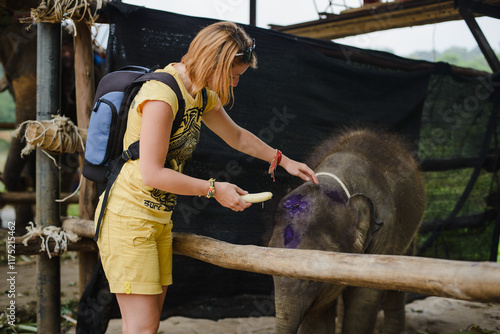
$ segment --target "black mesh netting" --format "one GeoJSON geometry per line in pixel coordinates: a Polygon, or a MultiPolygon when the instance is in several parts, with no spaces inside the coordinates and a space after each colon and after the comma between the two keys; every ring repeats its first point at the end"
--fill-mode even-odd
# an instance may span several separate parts
{"type": "MultiPolygon", "coordinates": [[[[235,103],[229,114],[237,123],[251,131],[273,147],[279,148],[293,159],[304,161],[312,149],[339,127],[354,125],[370,125],[402,133],[412,142],[422,160],[473,158],[462,184],[454,188],[459,194],[452,194],[453,206],[434,218],[446,219],[464,191],[468,181],[486,148],[492,148],[499,130],[494,112],[498,111],[500,74],[468,77],[458,75],[448,64],[410,60],[382,52],[364,50],[328,42],[304,38],[244,25],[245,30],[256,39],[259,70],[247,70],[235,91],[235,103]]],[[[277,171],[275,184],[267,173],[268,164],[235,152],[207,129],[203,128],[200,143],[186,173],[197,177],[232,182],[251,192],[272,191],[275,197],[263,206],[254,205],[243,213],[235,213],[203,198],[180,197],[174,216],[174,230],[204,235],[236,244],[266,245],[272,225],[272,213],[281,197],[300,183],[298,179],[288,176],[283,169],[277,171]]],[[[272,300],[272,277],[246,272],[228,270],[180,256],[174,256],[174,284],[169,288],[164,316],[173,314],[212,318],[235,316],[270,315],[275,311],[268,305],[272,300]]],[[[123,4],[109,4],[103,9],[110,22],[110,33],[106,59],[108,72],[130,64],[150,66],[179,61],[199,29],[215,21],[207,19],[190,17],[123,4]]],[[[473,206],[478,213],[486,210],[486,193],[473,193],[476,202],[473,206]]],[[[428,177],[440,178],[439,173],[429,173],[428,177]]],[[[428,202],[440,201],[431,195],[428,202]]]]}

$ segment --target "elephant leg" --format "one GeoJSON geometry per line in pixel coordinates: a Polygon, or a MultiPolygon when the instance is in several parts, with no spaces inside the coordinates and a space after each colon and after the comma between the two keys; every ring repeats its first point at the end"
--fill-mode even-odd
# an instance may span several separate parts
{"type": "Polygon", "coordinates": [[[299,329],[298,334],[308,334],[312,333],[319,334],[335,334],[335,332],[336,303],[334,302],[320,310],[312,308],[305,316],[303,320],[299,329]]]}
{"type": "Polygon", "coordinates": [[[18,138],[12,138],[6,162],[4,169],[4,182],[5,186],[8,191],[21,191],[25,189],[26,185],[21,178],[21,174],[24,169],[25,165],[28,163],[28,159],[22,158],[20,154],[24,146],[18,138]]]}
{"type": "Polygon", "coordinates": [[[345,313],[344,311],[344,307],[343,296],[344,292],[337,298],[336,305],[336,324],[335,333],[342,333],[342,326],[345,313]]]}
{"type": "Polygon", "coordinates": [[[383,301],[382,302],[382,306],[384,313],[384,322],[382,334],[397,334],[401,333],[405,331],[405,310],[406,292],[389,290],[385,292],[383,301]]]}
{"type": "MultiPolygon", "coordinates": [[[[24,146],[18,138],[13,138],[10,146],[8,155],[4,170],[4,183],[8,192],[26,191],[34,180],[35,162],[35,155],[31,154],[29,157],[23,158],[19,155],[24,146]],[[23,172],[26,172],[27,176],[23,176],[23,172]]],[[[31,204],[15,204],[16,218],[16,231],[15,229],[16,236],[23,236],[26,232],[26,227],[30,221],[33,221],[34,214],[31,204]]]]}
{"type": "MultiPolygon", "coordinates": [[[[384,321],[382,334],[398,334],[405,331],[405,323],[406,321],[405,316],[406,292],[387,290],[384,294],[384,298],[382,302],[382,308],[384,312],[384,321]]],[[[408,248],[403,255],[410,256],[414,255],[417,240],[413,239],[408,248]]]]}
{"type": "Polygon", "coordinates": [[[347,287],[343,294],[344,304],[344,314],[342,334],[372,334],[374,331],[379,306],[383,295],[383,291],[368,288],[354,287],[347,287]]]}

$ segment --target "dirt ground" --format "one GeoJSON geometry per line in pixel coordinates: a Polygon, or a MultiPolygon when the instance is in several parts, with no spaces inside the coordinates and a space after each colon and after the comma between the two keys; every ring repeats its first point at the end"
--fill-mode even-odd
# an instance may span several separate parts
{"type": "MultiPolygon", "coordinates": [[[[430,297],[422,300],[417,300],[407,305],[407,334],[448,333],[464,331],[475,326],[484,330],[500,332],[500,304],[486,304],[434,297],[430,297]]],[[[274,317],[248,318],[233,318],[216,321],[201,319],[193,319],[182,317],[172,317],[162,321],[159,333],[184,334],[274,334],[274,317]]],[[[18,258],[16,264],[16,304],[17,308],[28,307],[34,308],[36,297],[35,261],[32,256],[27,258],[18,258]]],[[[78,300],[78,261],[67,254],[61,264],[61,279],[62,301],[78,300]]],[[[9,272],[7,265],[1,265],[2,279],[0,283],[0,289],[3,293],[0,297],[0,305],[3,311],[10,301],[7,292],[9,288],[5,273],[9,272]]],[[[109,323],[107,334],[121,334],[121,322],[118,318],[109,323]]],[[[66,333],[75,333],[74,327],[66,333]]],[[[476,333],[491,333],[479,331],[476,333]]],[[[76,315],[69,315],[76,319],[76,315]]]]}
{"type": "MultiPolygon", "coordinates": [[[[500,305],[476,303],[436,297],[430,297],[423,300],[418,300],[407,305],[407,330],[405,334],[424,334],[453,333],[476,329],[478,333],[500,333],[500,305]]],[[[203,319],[192,319],[181,317],[172,317],[161,322],[159,333],[178,334],[274,334],[275,319],[271,317],[251,318],[234,318],[215,321],[203,319]]],[[[121,320],[115,319],[109,323],[107,334],[121,334],[121,320]]]]}

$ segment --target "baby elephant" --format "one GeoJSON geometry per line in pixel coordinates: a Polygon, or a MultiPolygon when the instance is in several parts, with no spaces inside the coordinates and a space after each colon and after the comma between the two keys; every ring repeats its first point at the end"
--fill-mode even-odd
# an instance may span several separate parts
{"type": "MultiPolygon", "coordinates": [[[[423,216],[425,205],[424,186],[414,158],[398,136],[367,129],[354,129],[345,131],[325,142],[312,154],[309,164],[315,171],[319,181],[319,185],[308,182],[295,189],[281,200],[275,215],[275,226],[269,246],[278,248],[311,249],[338,252],[397,255],[413,255],[416,234],[423,216]]],[[[405,293],[396,291],[382,291],[368,288],[352,287],[275,276],[276,334],[290,334],[294,333],[309,334],[334,333],[353,334],[373,333],[378,312],[381,307],[384,311],[384,333],[402,333],[405,328],[405,293]]]]}

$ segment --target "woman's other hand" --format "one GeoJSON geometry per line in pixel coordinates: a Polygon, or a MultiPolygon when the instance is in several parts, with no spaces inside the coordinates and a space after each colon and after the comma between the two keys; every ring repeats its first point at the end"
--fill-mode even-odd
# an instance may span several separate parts
{"type": "Polygon", "coordinates": [[[215,182],[215,193],[213,197],[223,206],[228,208],[234,211],[242,211],[247,208],[251,206],[251,203],[244,202],[240,197],[240,195],[244,195],[248,193],[248,192],[244,190],[233,184],[226,182],[215,182]]]}

